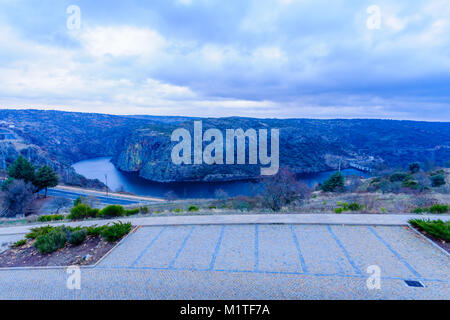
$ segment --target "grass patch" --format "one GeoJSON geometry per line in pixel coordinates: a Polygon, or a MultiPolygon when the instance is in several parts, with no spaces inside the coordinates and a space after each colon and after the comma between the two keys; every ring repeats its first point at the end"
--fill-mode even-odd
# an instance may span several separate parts
{"type": "Polygon", "coordinates": [[[350,204],[339,201],[337,204],[339,207],[334,210],[334,212],[339,214],[348,211],[359,211],[365,208],[364,207],[364,206],[359,204],[355,202],[350,203],[350,204]]]}

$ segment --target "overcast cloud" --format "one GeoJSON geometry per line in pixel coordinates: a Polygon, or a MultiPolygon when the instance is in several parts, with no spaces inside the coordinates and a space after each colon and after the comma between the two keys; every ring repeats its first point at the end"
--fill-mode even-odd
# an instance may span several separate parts
{"type": "Polygon", "coordinates": [[[336,118],[382,118],[450,121],[450,3],[446,0],[373,1],[273,0],[190,0],[114,1],[110,0],[62,1],[49,0],[29,1],[0,0],[0,108],[40,108],[102,113],[171,115],[336,118]],[[69,30],[66,23],[69,16],[66,11],[69,5],[77,5],[81,10],[81,29],[69,30]],[[368,29],[367,20],[371,15],[366,10],[371,5],[377,5],[381,11],[380,29],[368,29]]]}

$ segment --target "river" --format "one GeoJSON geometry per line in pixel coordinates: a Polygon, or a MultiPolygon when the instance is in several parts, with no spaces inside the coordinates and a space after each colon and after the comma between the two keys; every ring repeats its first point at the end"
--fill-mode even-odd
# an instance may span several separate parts
{"type": "MultiPolygon", "coordinates": [[[[255,183],[248,181],[222,182],[189,182],[163,183],[153,182],[140,178],[134,174],[125,173],[120,171],[110,162],[110,158],[96,158],[79,162],[73,165],[76,172],[90,179],[97,179],[105,183],[107,177],[107,184],[110,189],[114,191],[124,191],[133,193],[137,195],[159,197],[164,197],[169,191],[173,191],[179,198],[209,198],[214,197],[215,191],[221,189],[226,192],[229,196],[246,195],[250,195],[254,194],[256,187],[255,183]]],[[[333,172],[322,172],[313,174],[304,174],[299,178],[311,187],[327,179],[333,172]]],[[[345,175],[352,175],[367,176],[367,174],[354,169],[346,169],[341,171],[345,175]]]]}

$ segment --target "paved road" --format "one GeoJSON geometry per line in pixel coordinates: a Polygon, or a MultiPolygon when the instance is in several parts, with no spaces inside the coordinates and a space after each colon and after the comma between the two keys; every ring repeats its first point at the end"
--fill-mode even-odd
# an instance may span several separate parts
{"type": "Polygon", "coordinates": [[[82,269],[82,289],[73,291],[66,288],[67,275],[64,270],[0,271],[0,298],[7,299],[266,299],[450,299],[450,279],[449,256],[406,227],[400,226],[281,225],[196,225],[192,226],[166,226],[142,227],[126,239],[95,268],[82,269]],[[368,266],[378,265],[381,271],[381,290],[369,290],[366,285],[368,266]],[[419,288],[406,286],[405,280],[420,281],[425,287],[419,288]]]}
{"type": "MultiPolygon", "coordinates": [[[[146,201],[139,201],[139,200],[119,198],[110,196],[109,197],[97,195],[94,197],[99,200],[102,204],[107,205],[131,205],[136,204],[143,203],[146,201]]],[[[82,191],[69,191],[58,189],[49,189],[47,195],[57,197],[62,197],[74,200],[80,196],[86,197],[90,196],[88,194],[82,191]]]]}

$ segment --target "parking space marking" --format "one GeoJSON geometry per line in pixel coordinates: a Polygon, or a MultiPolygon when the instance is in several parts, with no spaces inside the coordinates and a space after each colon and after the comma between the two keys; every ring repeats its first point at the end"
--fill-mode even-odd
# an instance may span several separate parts
{"type": "Polygon", "coordinates": [[[133,267],[143,258],[146,253],[156,241],[161,235],[168,227],[166,225],[165,227],[160,230],[160,231],[152,240],[141,253],[139,256],[131,265],[133,267]]]}
{"type": "Polygon", "coordinates": [[[369,226],[368,228],[380,241],[382,243],[402,262],[416,277],[420,278],[421,276],[406,260],[401,257],[399,253],[392,248],[374,229],[374,228],[369,226]]]}
{"type": "Polygon", "coordinates": [[[445,275],[447,256],[440,257],[439,252],[430,247],[424,246],[420,240],[409,235],[405,238],[401,230],[366,226],[296,225],[227,225],[144,227],[128,238],[111,253],[97,268],[106,269],[144,270],[201,271],[211,271],[239,273],[354,277],[365,277],[364,267],[374,264],[381,266],[383,272],[382,279],[433,281],[450,283],[445,275]],[[432,266],[441,272],[420,272],[426,269],[426,257],[437,256],[441,259],[432,266]],[[423,248],[424,257],[417,262],[420,253],[409,248],[423,248]],[[402,239],[406,239],[407,243],[403,244],[402,239]]]}
{"type": "Polygon", "coordinates": [[[305,273],[309,272],[308,271],[308,270],[304,257],[300,248],[300,247],[296,234],[295,234],[293,225],[290,225],[290,228],[293,239],[297,250],[301,265],[302,271],[305,273]]]}
{"type": "Polygon", "coordinates": [[[184,248],[188,240],[192,234],[195,228],[195,226],[192,226],[191,229],[183,241],[183,242],[177,251],[176,255],[170,263],[168,268],[171,269],[172,269],[177,259],[184,248]]]}
{"type": "Polygon", "coordinates": [[[258,271],[259,263],[259,253],[258,248],[259,250],[258,235],[258,225],[255,225],[255,240],[254,244],[255,248],[254,254],[255,256],[254,267],[254,271],[258,271]]]}
{"type": "Polygon", "coordinates": [[[356,265],[354,261],[352,259],[348,252],[341,242],[331,228],[330,224],[329,226],[328,224],[328,230],[333,238],[342,250],[348,261],[351,265],[357,274],[362,274],[362,273],[356,265]]]}
{"type": "Polygon", "coordinates": [[[221,231],[213,254],[209,268],[209,270],[213,270],[217,257],[217,256],[219,252],[223,237],[226,226],[224,224],[221,228],[221,231]]]}
{"type": "Polygon", "coordinates": [[[213,270],[221,269],[220,270],[248,270],[255,271],[255,259],[256,255],[255,248],[255,227],[247,225],[228,225],[224,231],[220,249],[217,255],[213,270]]]}

